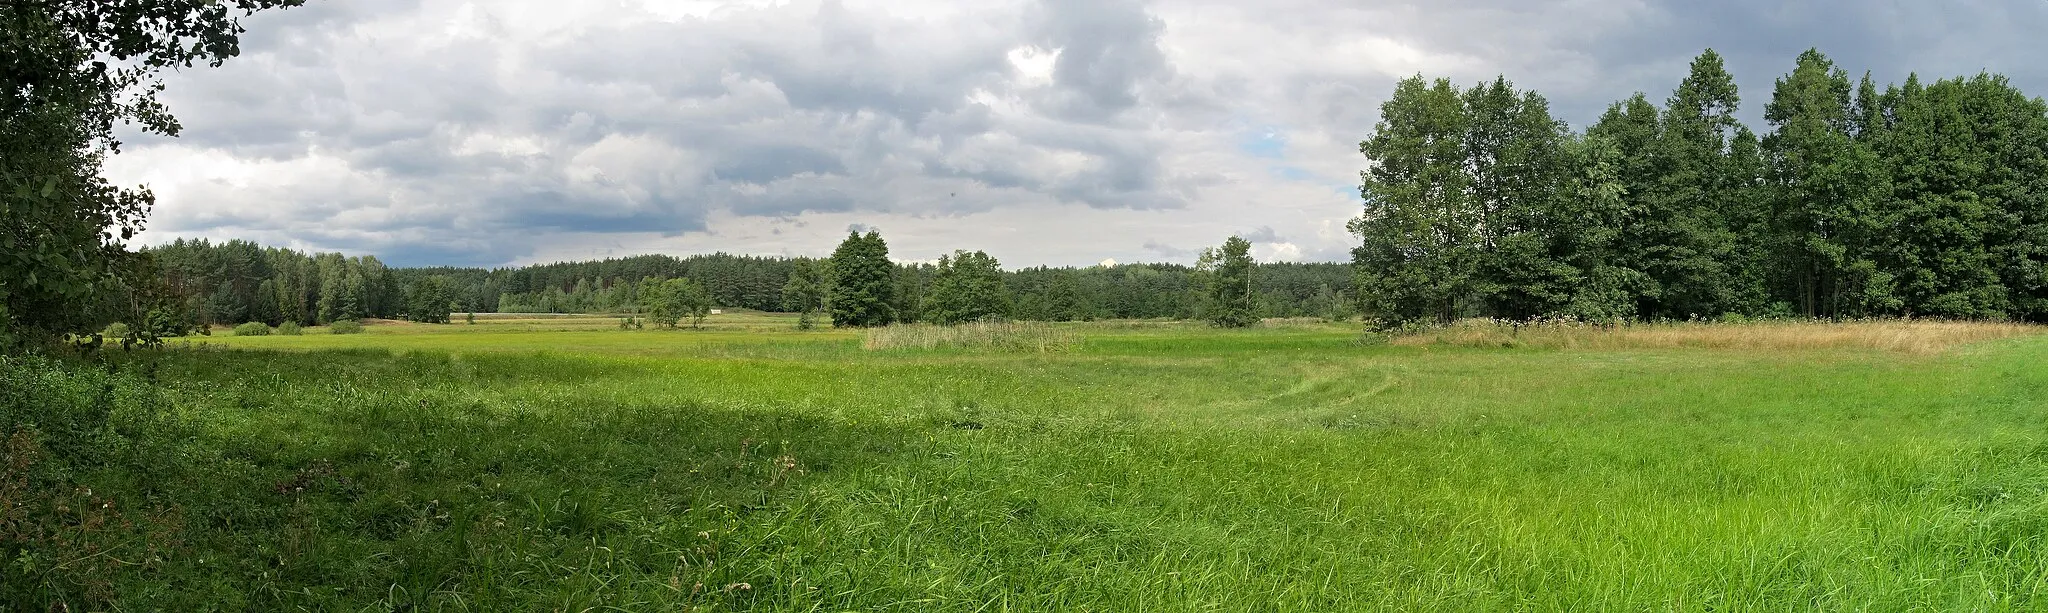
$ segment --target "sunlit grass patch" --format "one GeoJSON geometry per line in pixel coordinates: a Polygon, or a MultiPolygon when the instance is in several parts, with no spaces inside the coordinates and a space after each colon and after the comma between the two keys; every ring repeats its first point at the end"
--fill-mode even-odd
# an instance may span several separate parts
{"type": "Polygon", "coordinates": [[[1552,321],[1525,323],[1470,318],[1445,327],[1395,337],[1392,344],[1405,346],[1446,345],[1469,347],[1528,347],[1574,349],[1644,349],[1687,348],[1777,350],[1866,349],[1921,355],[1940,353],[1968,344],[2042,333],[2042,326],[2017,323],[1926,320],[1780,321],[1732,323],[1687,322],[1602,324],[1574,321],[1552,321]]]}
{"type": "Polygon", "coordinates": [[[1080,336],[1071,329],[1038,322],[981,322],[949,326],[940,326],[924,324],[901,325],[870,329],[863,334],[862,347],[869,350],[928,349],[954,348],[992,351],[1034,353],[1065,352],[1080,344],[1080,336]]]}

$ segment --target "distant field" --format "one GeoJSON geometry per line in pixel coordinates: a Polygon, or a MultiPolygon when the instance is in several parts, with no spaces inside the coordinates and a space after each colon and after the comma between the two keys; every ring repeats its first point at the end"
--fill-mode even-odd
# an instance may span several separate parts
{"type": "Polygon", "coordinates": [[[197,338],[161,355],[127,354],[132,373],[151,360],[175,407],[198,424],[187,460],[142,484],[107,480],[116,491],[147,490],[182,509],[177,550],[146,566],[99,565],[129,609],[895,611],[2043,610],[2048,604],[2048,339],[2032,328],[1686,328],[1561,332],[1535,343],[1513,328],[1391,340],[1363,336],[1351,326],[1285,321],[1242,332],[1166,323],[1056,324],[1059,346],[867,350],[857,331],[795,332],[790,316],[736,312],[709,318],[705,330],[618,330],[616,318],[480,317],[476,325],[380,323],[360,334],[197,338]]]}

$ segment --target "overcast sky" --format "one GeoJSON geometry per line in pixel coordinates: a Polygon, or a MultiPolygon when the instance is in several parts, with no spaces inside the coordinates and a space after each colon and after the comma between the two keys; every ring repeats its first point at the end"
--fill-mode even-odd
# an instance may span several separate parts
{"type": "Polygon", "coordinates": [[[159,197],[144,244],[180,237],[243,238],[281,247],[375,255],[394,265],[499,265],[659,253],[827,254],[851,227],[880,229],[898,260],[928,260],[954,249],[984,249],[1010,267],[1193,259],[1193,253],[1234,233],[1251,239],[1261,260],[1346,260],[1345,220],[1357,214],[1358,146],[1397,79],[1419,73],[1471,83],[1500,74],[1550,97],[1558,116],[1581,128],[1611,102],[1639,90],[1661,103],[1703,47],[1726,54],[1742,88],[1744,117],[1755,126],[1772,83],[1804,48],[1816,46],[1855,73],[1871,69],[1881,82],[1999,71],[2029,93],[2048,95],[2048,0],[1688,1],[1059,0],[706,2],[650,0],[310,0],[306,7],[247,18],[243,55],[223,67],[168,75],[165,99],[186,127],[180,139],[133,138],[107,168],[118,183],[148,185],[159,197]]]}

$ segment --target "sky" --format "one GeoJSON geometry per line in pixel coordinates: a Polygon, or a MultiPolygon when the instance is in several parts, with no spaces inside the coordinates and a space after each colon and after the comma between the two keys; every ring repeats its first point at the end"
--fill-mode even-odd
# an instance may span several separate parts
{"type": "Polygon", "coordinates": [[[158,198],[141,245],[181,238],[240,239],[305,250],[375,255],[393,266],[498,266],[648,254],[827,255],[850,230],[879,229],[898,261],[930,261],[955,249],[984,250],[1010,268],[1125,262],[1191,262],[1202,248],[1242,235],[1260,260],[1344,261],[1354,240],[1343,227],[1358,211],[1359,151],[1396,81],[1416,74],[1470,84],[1502,75],[1549,98],[1558,117],[1581,129],[1611,103],[1640,90],[1661,103],[1704,48],[1723,53],[1743,92],[1742,117],[1759,130],[1768,90],[1801,51],[1815,46],[1856,75],[1868,70],[1881,82],[1998,72],[2036,96],[2048,90],[2048,0],[1726,0],[1257,0],[810,0],[714,2],[687,0],[310,0],[304,7],[246,17],[241,56],[222,66],[167,73],[162,98],[184,126],[177,139],[131,133],[106,170],[116,184],[148,186],[158,198]]]}

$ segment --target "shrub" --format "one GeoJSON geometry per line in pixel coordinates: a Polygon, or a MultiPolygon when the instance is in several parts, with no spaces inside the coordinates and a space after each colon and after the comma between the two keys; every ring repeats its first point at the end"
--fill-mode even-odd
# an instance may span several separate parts
{"type": "Polygon", "coordinates": [[[995,323],[984,322],[949,326],[922,324],[899,325],[868,329],[863,336],[863,348],[870,350],[955,348],[1006,352],[1041,353],[1066,351],[1079,344],[1079,338],[1072,330],[1040,322],[1017,322],[995,323]]]}
{"type": "Polygon", "coordinates": [[[271,332],[270,327],[263,323],[259,322],[249,322],[238,325],[234,328],[232,334],[237,337],[250,336],[268,336],[271,332]]]}
{"type": "Polygon", "coordinates": [[[102,333],[103,338],[111,341],[115,341],[130,336],[130,328],[126,323],[116,322],[107,326],[102,333]]]}
{"type": "Polygon", "coordinates": [[[297,321],[284,321],[276,330],[277,334],[291,336],[295,336],[303,334],[303,328],[297,321]]]}
{"type": "Polygon", "coordinates": [[[358,320],[341,320],[329,323],[329,332],[332,334],[354,334],[363,332],[363,326],[358,320]]]}

